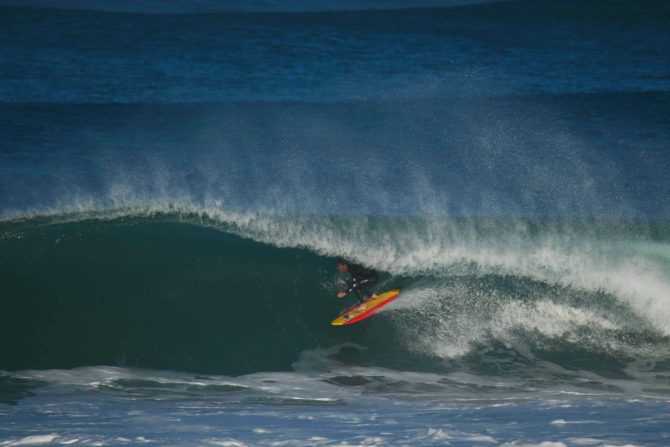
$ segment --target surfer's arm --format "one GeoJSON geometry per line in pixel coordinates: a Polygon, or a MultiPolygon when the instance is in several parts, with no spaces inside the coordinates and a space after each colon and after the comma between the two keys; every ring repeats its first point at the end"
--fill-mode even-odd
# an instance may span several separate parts
{"type": "Polygon", "coordinates": [[[348,283],[346,281],[342,282],[347,285],[348,285],[347,289],[339,292],[338,295],[339,298],[342,298],[356,289],[357,285],[356,281],[352,279],[352,281],[348,283]]]}

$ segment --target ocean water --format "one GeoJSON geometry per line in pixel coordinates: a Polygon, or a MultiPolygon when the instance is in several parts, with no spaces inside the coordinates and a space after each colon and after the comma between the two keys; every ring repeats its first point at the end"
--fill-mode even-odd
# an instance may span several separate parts
{"type": "Polygon", "coordinates": [[[670,446],[670,8],[665,1],[436,1],[186,1],[0,0],[0,446],[52,445],[287,446],[670,446]],[[380,271],[379,290],[401,288],[400,297],[371,319],[343,328],[328,324],[353,298],[339,299],[335,262],[341,256],[380,271]]]}

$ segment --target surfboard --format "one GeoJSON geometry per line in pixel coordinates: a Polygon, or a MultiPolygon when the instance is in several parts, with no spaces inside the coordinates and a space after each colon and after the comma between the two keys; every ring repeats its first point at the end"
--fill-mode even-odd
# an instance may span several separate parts
{"type": "Polygon", "coordinates": [[[399,294],[400,290],[395,289],[380,294],[376,297],[372,298],[361,304],[356,305],[347,309],[335,319],[331,323],[331,325],[338,326],[352,324],[367,318],[378,312],[381,308],[395,299],[399,294]]]}

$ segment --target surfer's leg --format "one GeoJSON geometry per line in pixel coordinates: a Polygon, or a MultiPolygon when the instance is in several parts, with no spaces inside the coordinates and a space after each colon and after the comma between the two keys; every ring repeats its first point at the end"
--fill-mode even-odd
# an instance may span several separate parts
{"type": "Polygon", "coordinates": [[[365,296],[357,286],[355,289],[360,304],[363,304],[366,300],[367,299],[365,296]]]}
{"type": "MultiPolygon", "coordinates": [[[[379,279],[377,275],[371,277],[363,279],[358,283],[358,287],[365,286],[363,290],[364,300],[368,300],[368,299],[376,297],[377,295],[369,290],[379,279]]],[[[361,292],[359,292],[359,300],[360,298],[361,292]]],[[[359,290],[357,287],[357,291],[359,290]]]]}

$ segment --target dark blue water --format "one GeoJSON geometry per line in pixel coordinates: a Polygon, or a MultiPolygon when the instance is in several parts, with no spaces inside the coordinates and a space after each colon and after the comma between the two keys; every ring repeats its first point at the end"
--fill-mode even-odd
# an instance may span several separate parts
{"type": "Polygon", "coordinates": [[[0,0],[0,373],[0,445],[416,445],[593,446],[669,445],[670,261],[670,8],[665,1],[577,1],[441,2],[437,1],[247,2],[0,0]],[[373,319],[344,329],[327,325],[345,303],[338,302],[334,260],[343,256],[380,270],[383,288],[401,287],[401,297],[373,319]]]}
{"type": "Polygon", "coordinates": [[[3,75],[2,99],[12,102],[101,102],[106,103],[227,101],[232,100],[356,100],[447,94],[570,93],[579,92],[664,91],[670,84],[667,25],[670,13],[665,2],[620,2],[604,7],[597,1],[581,2],[504,2],[462,7],[364,10],[360,11],[236,12],[173,14],[110,12],[96,10],[91,2],[81,2],[84,10],[63,10],[2,8],[3,75]]]}

